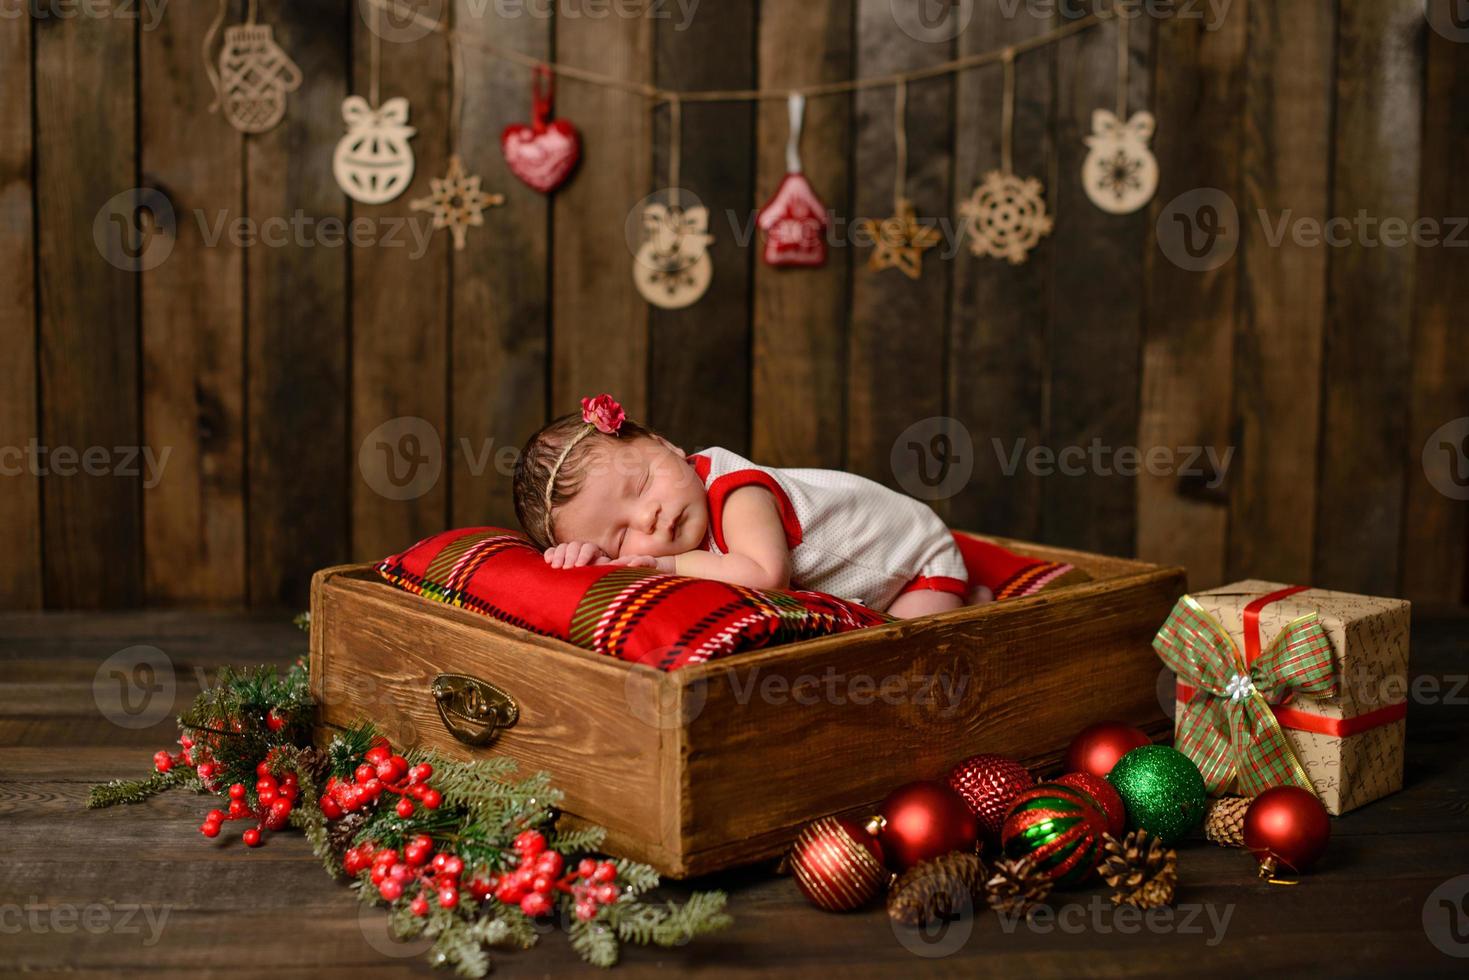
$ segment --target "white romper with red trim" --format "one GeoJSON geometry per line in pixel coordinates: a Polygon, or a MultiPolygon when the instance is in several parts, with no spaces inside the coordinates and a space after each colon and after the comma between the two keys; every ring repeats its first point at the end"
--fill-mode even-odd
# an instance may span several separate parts
{"type": "Polygon", "coordinates": [[[775,496],[791,552],[793,588],[820,591],[885,611],[901,592],[926,588],[963,595],[967,592],[967,569],[949,528],[927,505],[861,476],[833,470],[766,468],[722,448],[710,448],[687,458],[705,484],[709,507],[709,529],[703,548],[719,555],[727,552],[721,523],[724,502],[733,490],[750,485],[765,486],[775,496]]]}

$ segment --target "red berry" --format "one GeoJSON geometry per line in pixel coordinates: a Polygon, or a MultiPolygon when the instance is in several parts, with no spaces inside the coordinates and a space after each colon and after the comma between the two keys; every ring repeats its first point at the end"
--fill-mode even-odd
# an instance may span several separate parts
{"type": "Polygon", "coordinates": [[[561,854],[555,851],[545,851],[537,859],[537,870],[542,874],[548,875],[554,878],[559,876],[563,869],[563,858],[561,854]]]}
{"type": "Polygon", "coordinates": [[[476,901],[482,901],[493,892],[496,883],[491,879],[482,878],[477,876],[469,880],[467,886],[471,894],[476,901]]]}
{"type": "Polygon", "coordinates": [[[616,866],[609,862],[604,862],[599,865],[591,876],[591,880],[596,883],[601,884],[612,882],[616,876],[616,866]]]}
{"type": "Polygon", "coordinates": [[[375,863],[381,863],[391,865],[398,862],[398,854],[396,850],[391,848],[384,848],[376,852],[373,859],[375,863]]]}
{"type": "Polygon", "coordinates": [[[393,878],[384,878],[378,885],[379,894],[385,899],[389,901],[394,901],[401,897],[403,888],[401,881],[393,878]]]}
{"type": "Polygon", "coordinates": [[[438,899],[439,903],[442,907],[451,909],[457,906],[459,899],[459,894],[457,889],[450,887],[445,887],[438,890],[438,899]]]}
{"type": "Polygon", "coordinates": [[[228,794],[232,800],[243,800],[246,793],[245,786],[241,783],[234,783],[229,787],[228,794]]]}
{"type": "Polygon", "coordinates": [[[263,760],[257,764],[256,771],[258,777],[264,777],[269,775],[269,763],[263,760]]]}
{"type": "Polygon", "coordinates": [[[364,763],[356,768],[354,775],[355,781],[359,784],[363,784],[377,775],[377,771],[371,766],[364,763]]]}
{"type": "Polygon", "coordinates": [[[211,809],[206,816],[206,820],[215,822],[217,823],[225,819],[226,814],[222,811],[216,808],[217,809],[211,809]]]}
{"type": "Polygon", "coordinates": [[[446,856],[440,869],[442,873],[451,878],[457,878],[462,874],[464,866],[462,859],[455,855],[450,854],[446,856]]]}
{"type": "Polygon", "coordinates": [[[278,799],[270,804],[265,821],[269,830],[280,830],[287,825],[292,808],[288,800],[278,799]]]}
{"type": "Polygon", "coordinates": [[[585,877],[590,877],[595,871],[597,867],[597,862],[589,858],[580,861],[577,870],[578,875],[585,877]]]}
{"type": "Polygon", "coordinates": [[[597,915],[597,908],[595,904],[590,902],[577,902],[576,907],[576,915],[579,920],[584,921],[588,921],[597,915]]]}
{"type": "Polygon", "coordinates": [[[215,838],[220,832],[220,822],[206,819],[200,828],[203,835],[209,838],[215,838]]]}
{"type": "Polygon", "coordinates": [[[513,842],[513,846],[520,854],[533,857],[542,853],[545,849],[546,844],[544,836],[537,830],[526,830],[517,835],[513,842]]]}
{"type": "Polygon", "coordinates": [[[179,737],[179,744],[185,749],[189,749],[195,744],[193,738],[186,732],[179,737]]]}
{"type": "Polygon", "coordinates": [[[551,910],[551,901],[546,895],[539,893],[530,893],[521,898],[520,905],[522,912],[529,916],[536,917],[548,914],[551,910]]]}
{"type": "Polygon", "coordinates": [[[388,869],[388,865],[380,863],[374,863],[371,868],[370,879],[374,885],[380,885],[387,877],[388,869]]]}
{"type": "Polygon", "coordinates": [[[421,865],[427,860],[433,849],[432,839],[426,835],[418,835],[404,848],[404,857],[408,864],[416,866],[421,865]]]}
{"type": "Polygon", "coordinates": [[[425,897],[420,894],[413,899],[410,903],[410,908],[414,915],[422,917],[427,915],[429,911],[429,904],[425,897]]]}
{"type": "Polygon", "coordinates": [[[154,754],[153,760],[156,768],[159,772],[165,773],[169,772],[173,765],[174,760],[167,750],[160,750],[154,754]]]}
{"type": "Polygon", "coordinates": [[[261,841],[261,834],[259,829],[253,827],[244,831],[242,835],[242,839],[247,846],[254,847],[259,845],[261,841]]]}
{"type": "Polygon", "coordinates": [[[413,803],[409,800],[405,798],[399,800],[395,808],[396,812],[399,817],[406,819],[412,816],[415,810],[413,803]]]}
{"type": "Polygon", "coordinates": [[[242,817],[248,813],[248,808],[242,799],[232,799],[229,804],[228,813],[228,818],[238,818],[242,817]]]}
{"type": "Polygon", "coordinates": [[[427,781],[433,775],[433,767],[428,763],[421,763],[411,767],[407,772],[407,777],[411,783],[422,783],[427,781]]]}
{"type": "Polygon", "coordinates": [[[272,708],[267,714],[266,719],[267,726],[271,732],[278,732],[284,727],[286,722],[284,717],[280,715],[272,708]]]}
{"type": "Polygon", "coordinates": [[[196,773],[201,780],[208,781],[213,777],[216,768],[213,763],[203,762],[196,767],[196,773]]]}
{"type": "Polygon", "coordinates": [[[299,794],[299,789],[296,783],[282,783],[278,789],[278,795],[290,800],[294,802],[299,794]]]}
{"type": "Polygon", "coordinates": [[[264,805],[268,805],[272,803],[278,798],[275,790],[268,788],[266,789],[257,791],[257,798],[260,804],[264,805]]]}
{"type": "Polygon", "coordinates": [[[618,897],[618,891],[615,885],[608,884],[599,886],[596,890],[596,899],[603,904],[609,904],[615,901],[618,897]]]}
{"type": "Polygon", "coordinates": [[[422,794],[421,801],[424,807],[430,810],[435,810],[440,806],[442,799],[440,792],[438,790],[430,789],[422,794]]]}
{"type": "Polygon", "coordinates": [[[367,762],[375,766],[380,762],[390,758],[391,752],[385,740],[375,743],[365,754],[365,758],[367,762]]]}

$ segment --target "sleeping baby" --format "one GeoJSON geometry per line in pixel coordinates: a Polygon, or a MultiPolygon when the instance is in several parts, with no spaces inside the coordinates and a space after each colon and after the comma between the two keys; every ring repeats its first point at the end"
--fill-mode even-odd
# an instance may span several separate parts
{"type": "Polygon", "coordinates": [[[563,416],[545,426],[528,441],[514,469],[514,502],[520,523],[553,568],[608,564],[650,568],[666,573],[707,578],[753,588],[815,590],[855,601],[904,619],[992,599],[987,588],[969,589],[965,563],[950,531],[928,506],[865,478],[834,470],[764,468],[720,447],[688,455],[664,437],[626,417],[620,405],[606,394],[582,401],[582,413],[563,416]]]}

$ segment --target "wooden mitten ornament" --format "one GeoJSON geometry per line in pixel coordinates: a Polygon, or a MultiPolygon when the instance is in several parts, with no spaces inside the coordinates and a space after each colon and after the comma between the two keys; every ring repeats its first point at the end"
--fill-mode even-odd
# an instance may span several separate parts
{"type": "Polygon", "coordinates": [[[408,141],[415,133],[414,127],[408,126],[409,104],[404,97],[393,98],[374,110],[363,97],[354,95],[343,100],[342,114],[349,131],[338,143],[333,160],[333,173],[341,189],[356,201],[369,204],[386,203],[398,197],[411,183],[415,168],[414,153],[408,141]]]}
{"type": "Polygon", "coordinates": [[[532,121],[530,125],[512,124],[504,129],[501,136],[502,153],[511,172],[525,184],[542,193],[549,193],[561,185],[572,173],[580,158],[580,141],[578,130],[564,118],[548,121],[553,105],[554,84],[550,70],[541,65],[535,69],[532,79],[532,121]]]}
{"type": "Polygon", "coordinates": [[[762,257],[769,266],[815,267],[823,265],[827,257],[825,234],[829,221],[826,207],[803,174],[799,153],[799,145],[805,101],[804,96],[794,94],[788,99],[790,126],[786,150],[787,172],[773,196],[758,213],[757,224],[766,237],[762,257]]]}
{"type": "Polygon", "coordinates": [[[300,68],[274,41],[272,27],[252,22],[225,28],[216,84],[217,106],[222,104],[226,118],[235,129],[248,133],[264,133],[277,125],[284,116],[287,94],[299,88],[303,78],[300,68]]]}

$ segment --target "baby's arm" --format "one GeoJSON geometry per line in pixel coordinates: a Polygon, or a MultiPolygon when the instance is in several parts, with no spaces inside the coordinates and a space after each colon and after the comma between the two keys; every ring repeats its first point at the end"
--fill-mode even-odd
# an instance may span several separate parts
{"type": "Polygon", "coordinates": [[[727,553],[719,556],[702,550],[679,554],[673,563],[677,574],[713,579],[759,589],[784,589],[790,584],[791,560],[784,529],[774,496],[767,488],[752,485],[739,488],[730,493],[723,506],[722,527],[727,553]]]}

